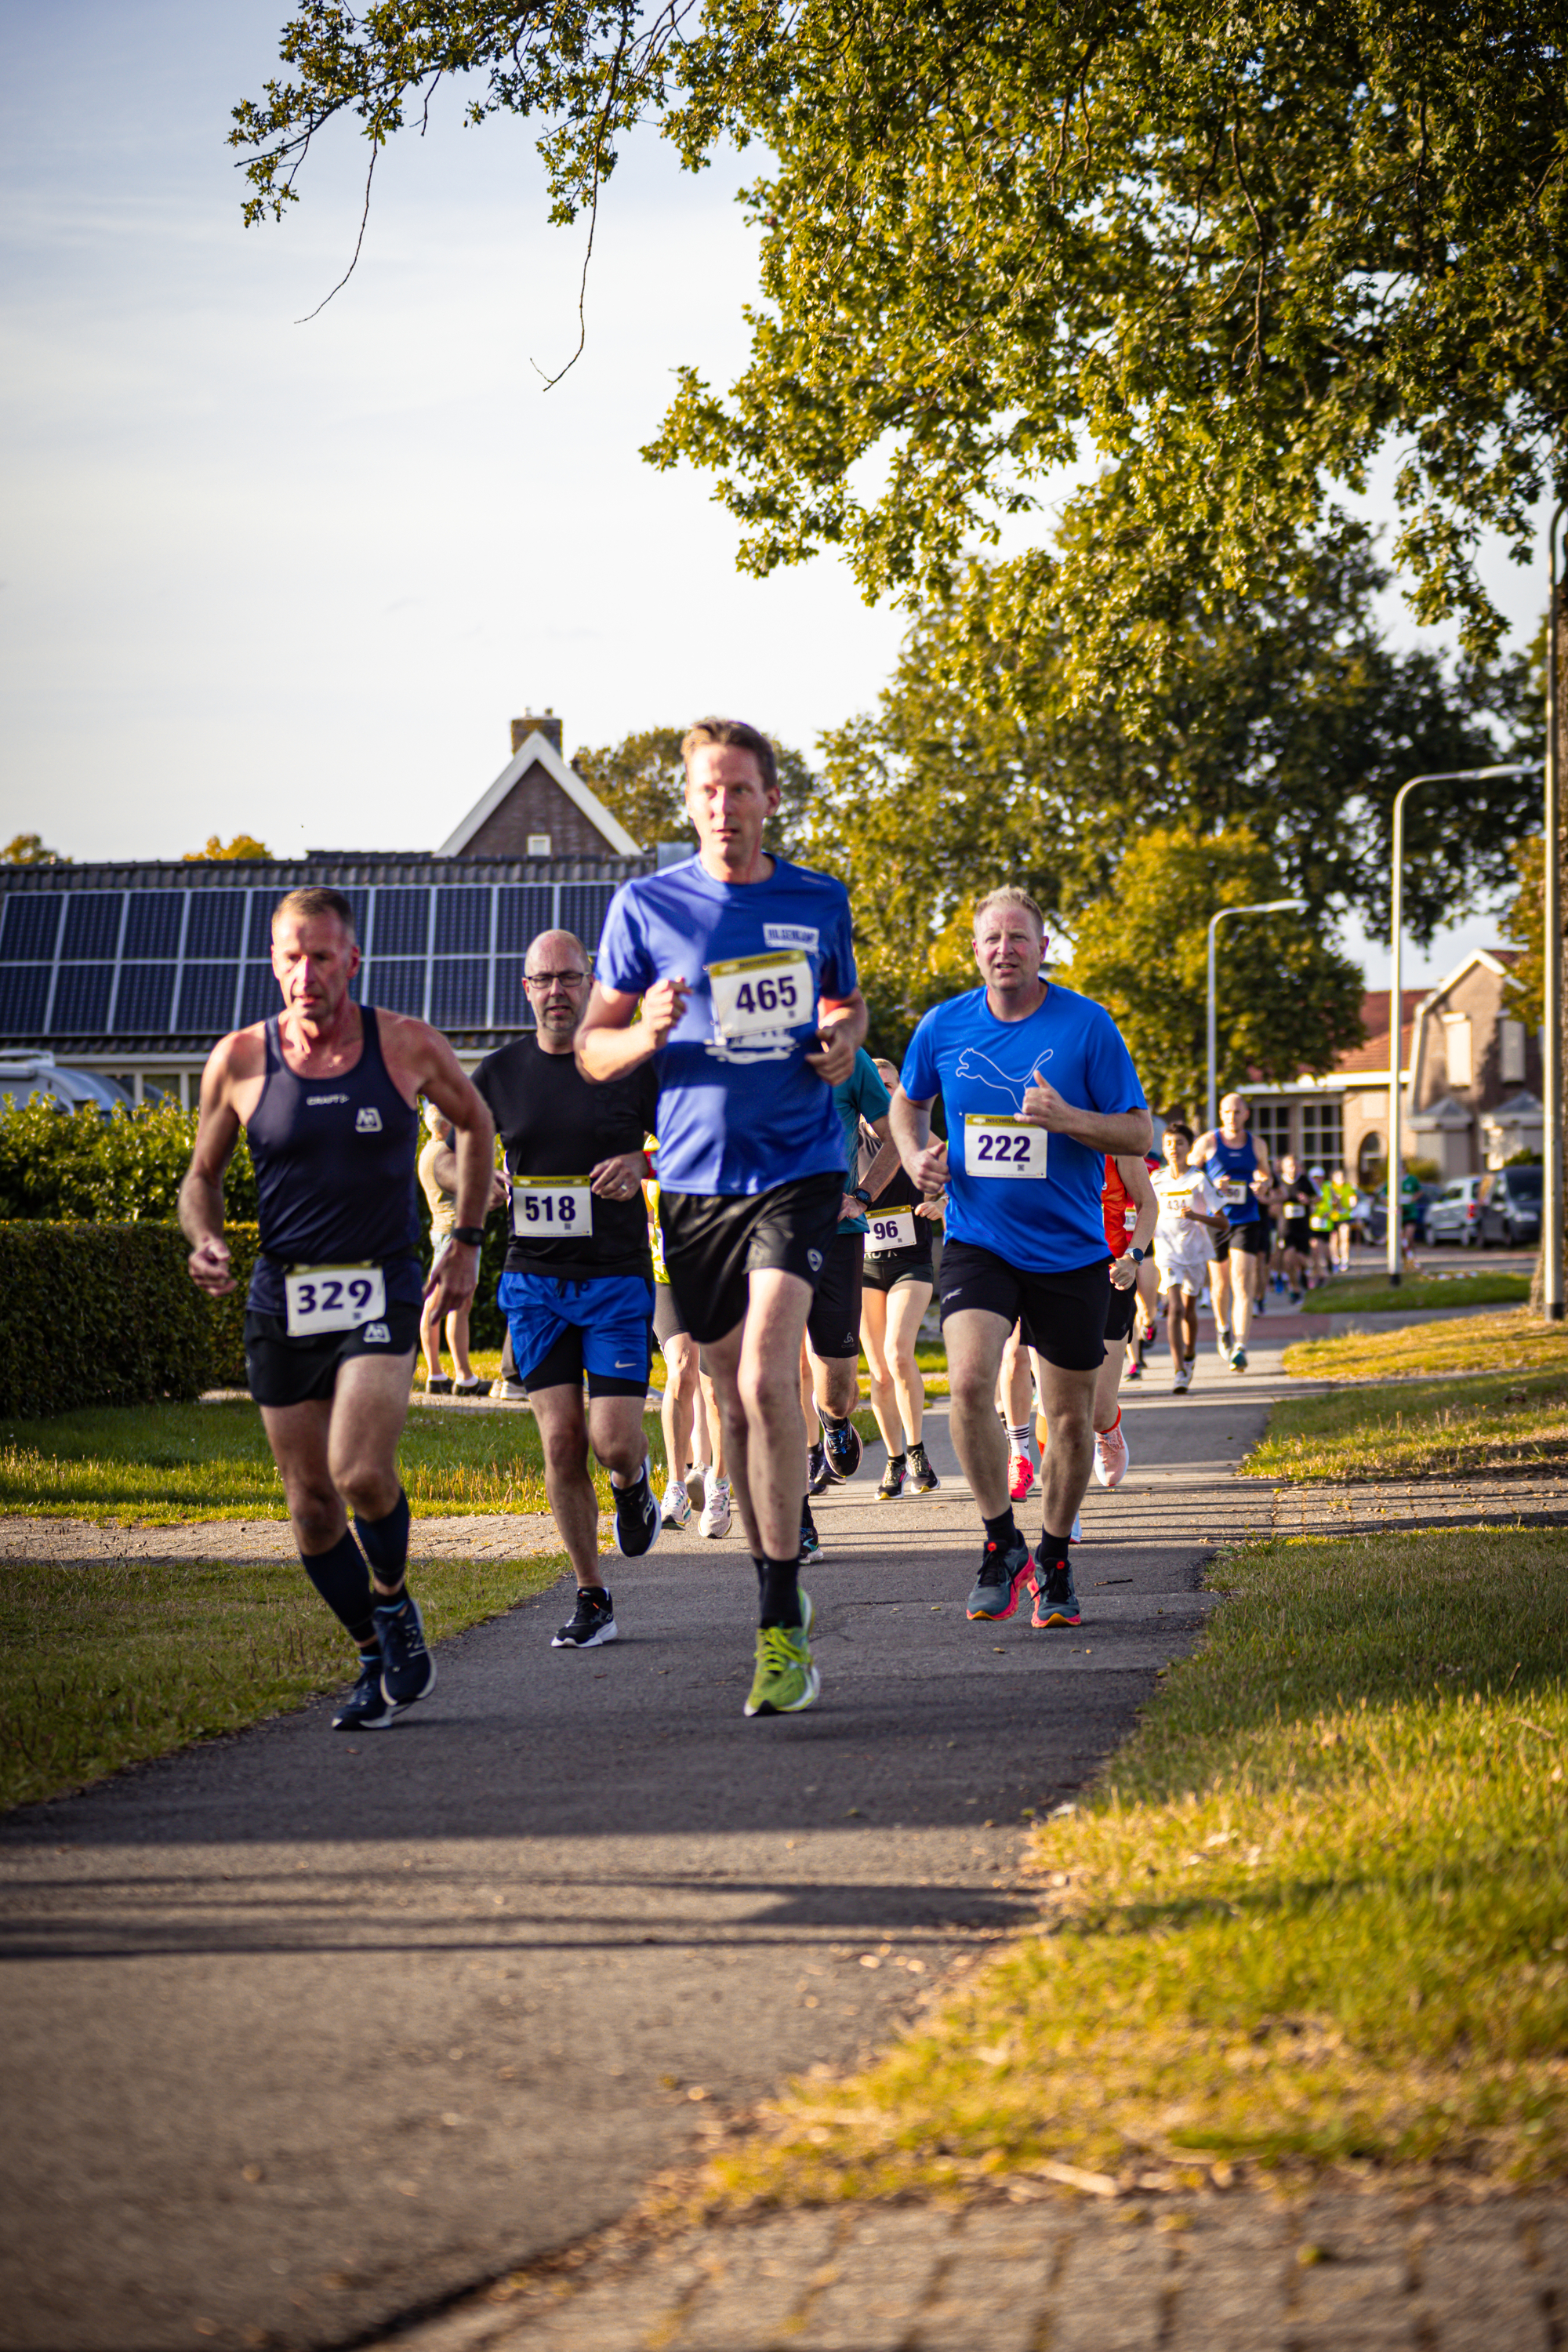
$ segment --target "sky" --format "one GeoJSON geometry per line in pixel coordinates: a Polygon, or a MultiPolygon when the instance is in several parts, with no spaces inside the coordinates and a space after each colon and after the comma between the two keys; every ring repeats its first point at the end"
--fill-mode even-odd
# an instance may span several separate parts
{"type": "MultiPolygon", "coordinates": [[[[285,225],[242,227],[240,178],[224,141],[231,107],[274,73],[285,0],[0,0],[0,839],[34,830],[75,859],[172,856],[246,830],[284,856],[320,846],[427,848],[444,837],[507,761],[512,715],[549,708],[563,716],[567,751],[715,709],[745,714],[809,753],[819,732],[873,705],[894,664],[906,616],[868,604],[833,557],[756,582],[735,570],[736,526],[689,467],[661,475],[641,460],[685,361],[721,385],[744,365],[755,245],[734,195],[760,166],[753,156],[688,175],[654,132],[628,143],[603,205],[588,290],[585,355],[552,391],[542,385],[574,348],[583,228],[551,229],[530,131],[509,121],[465,131],[451,95],[424,141],[405,136],[384,152],[358,271],[309,325],[352,255],[363,199],[363,146],[344,128],[312,156],[285,225]]],[[[1545,604],[1544,568],[1521,572],[1491,549],[1486,574],[1521,638],[1545,604]]],[[[1495,917],[1479,913],[1405,960],[1411,985],[1499,935],[1495,917]]],[[[1386,982],[1387,945],[1345,935],[1373,986],[1386,982]]],[[[1392,597],[1390,634],[1418,635],[1392,597]]],[[[1392,511],[1384,480],[1370,510],[1392,511]]]]}

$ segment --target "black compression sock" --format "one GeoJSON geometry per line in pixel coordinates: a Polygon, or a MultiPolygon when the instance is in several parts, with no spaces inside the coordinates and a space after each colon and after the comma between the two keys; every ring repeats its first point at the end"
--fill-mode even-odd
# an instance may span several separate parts
{"type": "Polygon", "coordinates": [[[758,1564],[761,1588],[760,1600],[760,1622],[763,1626],[797,1626],[801,1621],[798,1582],[798,1562],[796,1557],[786,1559],[765,1559],[758,1564]]]}
{"type": "Polygon", "coordinates": [[[987,1540],[1005,1549],[1018,1536],[1011,1504],[996,1517],[986,1517],[984,1521],[987,1540]]]}
{"type": "Polygon", "coordinates": [[[1070,1537],[1058,1537],[1043,1529],[1040,1547],[1041,1555],[1047,1559],[1067,1562],[1070,1550],[1070,1537]]]}
{"type": "Polygon", "coordinates": [[[346,1530],[336,1545],[325,1553],[310,1556],[301,1554],[302,1566],[316,1590],[362,1650],[375,1641],[371,1581],[364,1559],[352,1531],[346,1530]]]}
{"type": "Polygon", "coordinates": [[[392,1511],[380,1520],[373,1520],[356,1512],[355,1530],[379,1584],[387,1590],[378,1595],[378,1605],[396,1605],[401,1597],[409,1541],[410,1516],[406,1496],[400,1486],[397,1501],[392,1511]]]}

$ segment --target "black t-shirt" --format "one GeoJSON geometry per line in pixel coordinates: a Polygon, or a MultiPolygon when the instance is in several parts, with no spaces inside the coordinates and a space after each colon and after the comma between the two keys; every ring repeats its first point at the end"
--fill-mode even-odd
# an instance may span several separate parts
{"type": "MultiPolygon", "coordinates": [[[[593,1168],[609,1156],[642,1150],[645,1135],[655,1129],[658,1087],[651,1060],[626,1077],[600,1084],[584,1078],[572,1054],[548,1055],[527,1034],[486,1057],[474,1073],[474,1084],[490,1109],[503,1143],[509,1177],[587,1178],[593,1168]]],[[[645,1200],[640,1186],[626,1202],[583,1194],[565,1200],[518,1188],[510,1201],[507,1270],[541,1272],[571,1281],[618,1275],[652,1276],[645,1200]],[[519,1231],[515,1208],[526,1214],[531,1202],[540,1213],[537,1230],[519,1231]],[[573,1237],[569,1221],[585,1214],[591,1218],[591,1237],[573,1237]]]]}
{"type": "Polygon", "coordinates": [[[1279,1213],[1283,1223],[1291,1223],[1305,1220],[1318,1195],[1318,1188],[1304,1177],[1281,1184],[1282,1202],[1279,1213]]]}

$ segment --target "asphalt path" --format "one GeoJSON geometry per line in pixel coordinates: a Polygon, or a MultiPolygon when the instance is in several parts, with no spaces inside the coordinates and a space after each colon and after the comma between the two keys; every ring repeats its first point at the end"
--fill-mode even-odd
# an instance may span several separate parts
{"type": "Polygon", "coordinates": [[[443,1646],[437,1691],[385,1734],[332,1735],[325,1702],[8,1820],[0,1829],[6,2032],[0,2342],[35,2351],[353,2344],[625,2214],[656,2175],[793,2073],[842,2065],[887,2039],[964,1955],[1005,1935],[1031,1907],[1020,1858],[1027,1822],[1072,1799],[1130,1727],[1165,1664],[1192,1645],[1213,1602],[1197,1589],[1209,1545],[1251,1522],[1229,1472],[1260,1433],[1295,1318],[1270,1318],[1247,1376],[1229,1374],[1205,1348],[1192,1393],[1170,1394],[1167,1359],[1123,1399],[1134,1470],[1117,1494],[1090,1487],[1077,1570],[1086,1623],[1069,1633],[964,1621],[979,1534],[939,1408],[927,1423],[941,1493],[879,1506],[879,1452],[817,1507],[827,1557],[811,1574],[823,1702],[805,1717],[745,1722],[756,1591],[742,1541],[667,1534],[644,1563],[615,1563],[620,1643],[580,1655],[548,1646],[568,1607],[564,1585],[443,1646]]]}

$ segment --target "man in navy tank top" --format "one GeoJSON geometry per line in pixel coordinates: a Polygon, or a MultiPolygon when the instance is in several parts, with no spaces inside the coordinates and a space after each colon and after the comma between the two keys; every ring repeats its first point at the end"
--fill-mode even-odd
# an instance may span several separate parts
{"type": "Polygon", "coordinates": [[[331,1719],[339,1730],[384,1727],[436,1682],[418,1605],[405,1589],[410,1510],[395,1467],[425,1292],[443,1315],[471,1300],[493,1174],[494,1125],[445,1038],[423,1022],[354,1003],[349,989],[361,961],[350,903],[338,890],[312,887],[287,893],[273,914],[271,963],[284,999],[281,1013],[221,1039],[204,1070],[198,1139],[179,1199],[193,1280],[214,1297],[235,1289],[224,1233],[223,1177],[244,1126],[259,1192],[260,1248],[247,1295],[245,1334],[247,1377],[277,1463],[304,1570],[359,1649],[360,1677],[331,1719]],[[451,1121],[457,1135],[457,1226],[427,1284],[419,1266],[416,1174],[421,1092],[451,1121]]]}
{"type": "Polygon", "coordinates": [[[1192,1160],[1205,1171],[1220,1200],[1229,1228],[1214,1241],[1215,1259],[1209,1270],[1217,1351],[1235,1371],[1247,1370],[1246,1349],[1253,1307],[1261,1298],[1267,1276],[1269,1235],[1261,1201],[1273,1181],[1269,1153],[1249,1132],[1250,1108],[1245,1097],[1233,1091],[1220,1101],[1220,1126],[1197,1139],[1192,1160]]]}
{"type": "Polygon", "coordinates": [[[751,1717],[798,1711],[816,1703],[820,1678],[810,1650],[811,1603],[797,1583],[805,1480],[805,1436],[797,1375],[808,1311],[841,1217],[847,1154],[832,1089],[849,1076],[868,1021],[856,974],[847,895],[841,882],[764,850],[763,830],[780,801],[773,746],[746,722],[712,719],[696,724],[683,740],[687,811],[700,839],[698,856],[624,885],[612,903],[600,940],[595,984],[576,1043],[580,1067],[595,1082],[623,1078],[651,1060],[658,1076],[659,1213],[667,1270],[683,1324],[708,1355],[723,1417],[727,1456],[761,1591],[755,1673],[743,1712],[751,1717]]]}

